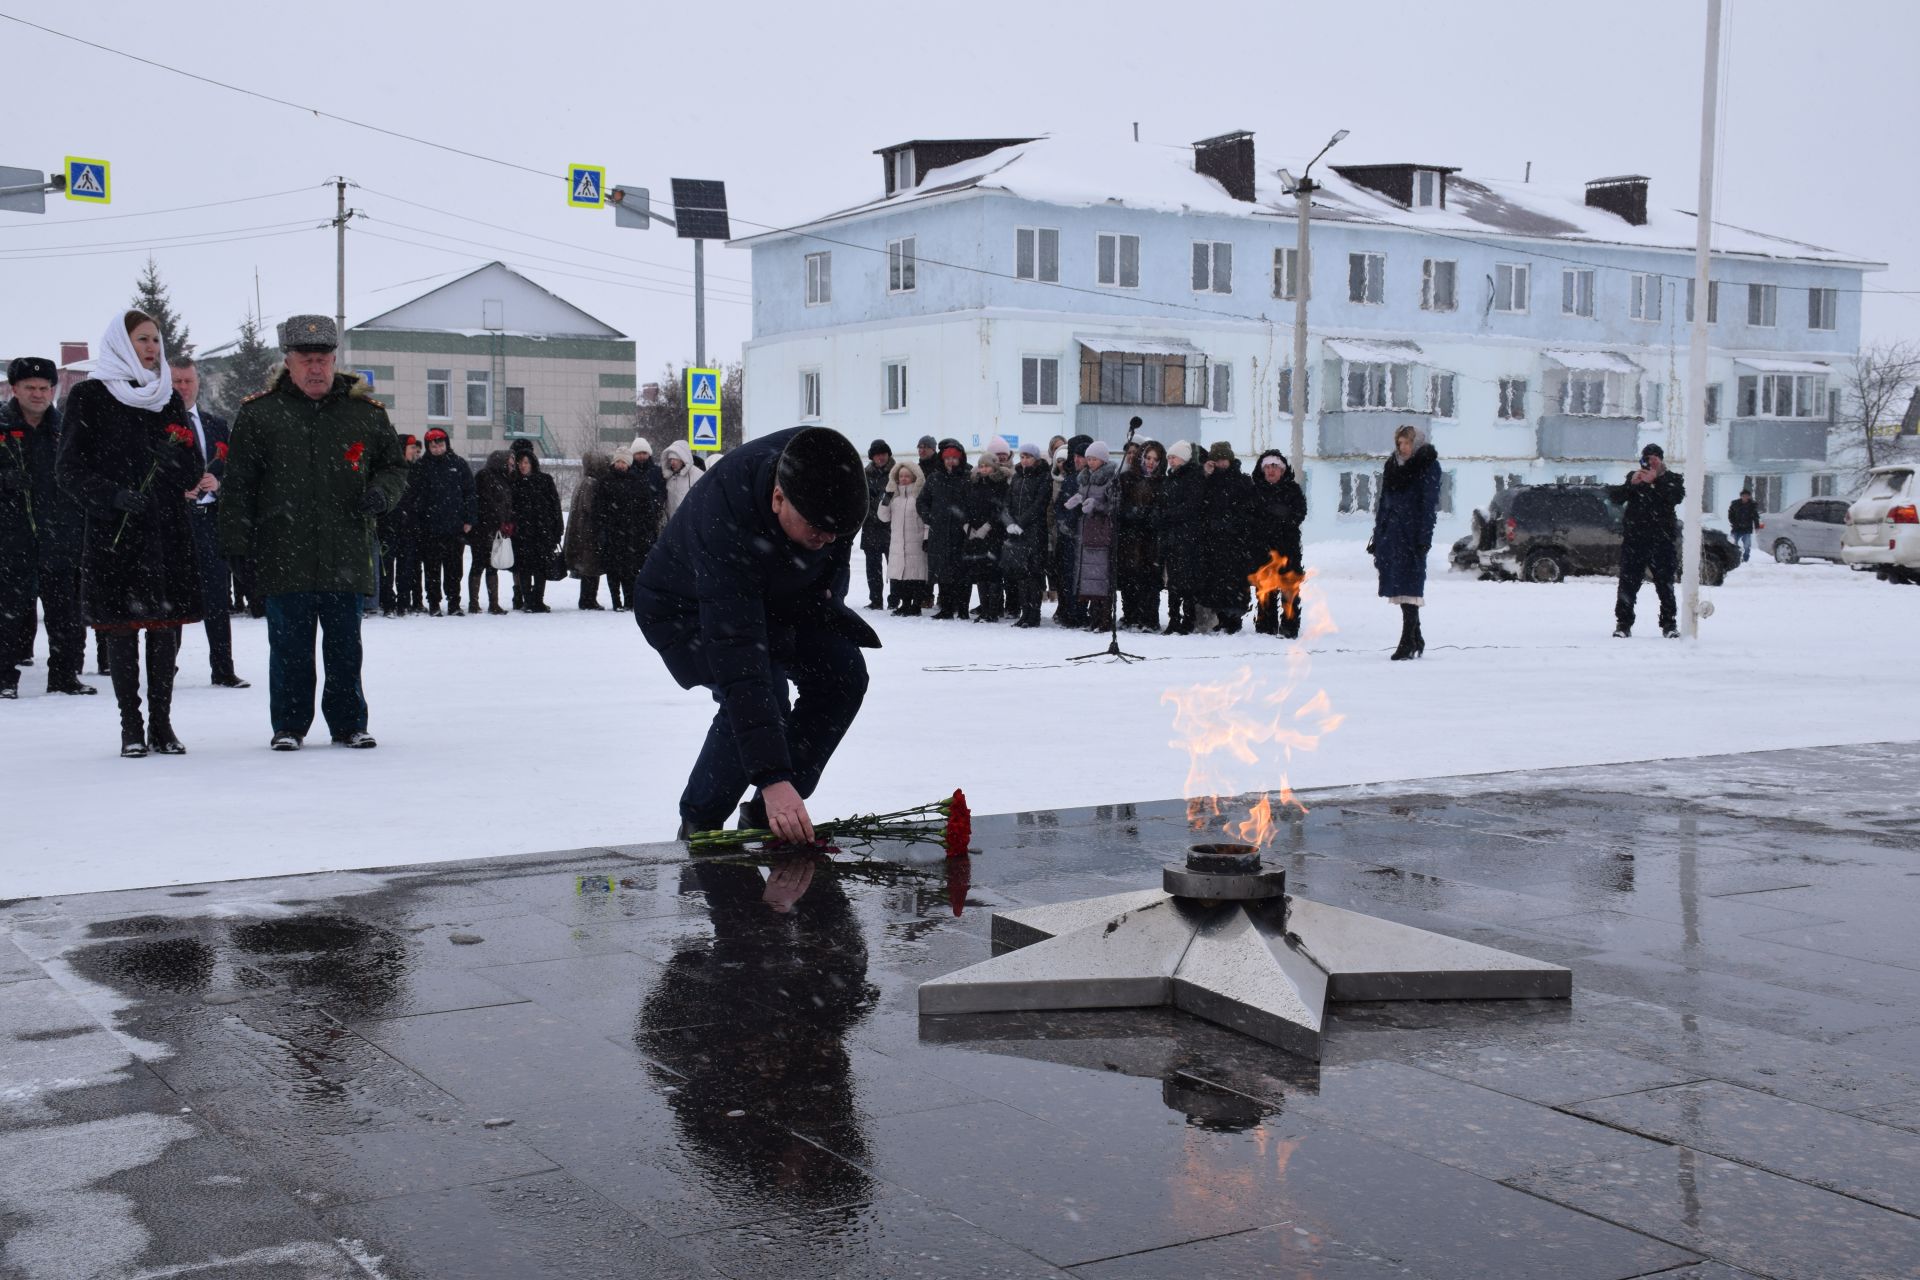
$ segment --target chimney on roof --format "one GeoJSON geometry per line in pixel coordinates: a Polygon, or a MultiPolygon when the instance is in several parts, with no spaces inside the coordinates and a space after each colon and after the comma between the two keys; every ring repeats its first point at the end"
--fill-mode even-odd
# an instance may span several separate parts
{"type": "Polygon", "coordinates": [[[1255,200],[1255,155],[1253,133],[1239,130],[1193,143],[1195,171],[1220,183],[1232,198],[1249,203],[1255,200]]]}
{"type": "Polygon", "coordinates": [[[1585,202],[1588,206],[1612,212],[1634,226],[1644,226],[1647,221],[1647,203],[1649,179],[1642,175],[1623,175],[1590,181],[1586,185],[1585,202]]]}
{"type": "Polygon", "coordinates": [[[1027,144],[1037,140],[1031,137],[960,139],[914,139],[879,149],[874,153],[882,157],[886,196],[890,197],[920,184],[929,172],[983,156],[1007,147],[1027,144]]]}

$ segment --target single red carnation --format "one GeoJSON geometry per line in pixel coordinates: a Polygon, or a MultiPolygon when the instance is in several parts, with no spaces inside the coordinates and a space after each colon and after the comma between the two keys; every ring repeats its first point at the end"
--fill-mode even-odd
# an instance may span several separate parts
{"type": "Polygon", "coordinates": [[[360,462],[364,453],[364,443],[356,442],[347,447],[344,455],[346,460],[350,463],[351,469],[357,472],[360,468],[360,462]]]}
{"type": "Polygon", "coordinates": [[[24,440],[25,432],[21,430],[14,430],[10,432],[11,438],[16,441],[24,440]]]}
{"type": "Polygon", "coordinates": [[[950,858],[967,857],[971,838],[971,814],[963,791],[957,789],[949,801],[944,837],[946,856],[950,858]]]}
{"type": "Polygon", "coordinates": [[[167,434],[174,443],[184,445],[192,445],[195,439],[191,429],[182,425],[174,424],[167,427],[167,434]]]}
{"type": "Polygon", "coordinates": [[[225,442],[215,442],[215,459],[219,461],[224,461],[228,454],[228,444],[225,442]]]}

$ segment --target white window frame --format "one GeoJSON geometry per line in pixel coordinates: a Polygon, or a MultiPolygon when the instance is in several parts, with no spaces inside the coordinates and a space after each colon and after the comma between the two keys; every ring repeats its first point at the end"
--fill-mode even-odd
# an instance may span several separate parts
{"type": "Polygon", "coordinates": [[[831,302],[831,251],[821,251],[805,254],[804,261],[805,305],[811,307],[827,305],[831,302]]]}
{"type": "Polygon", "coordinates": [[[1458,380],[1455,373],[1444,371],[1436,371],[1429,374],[1428,383],[1429,414],[1436,420],[1453,421],[1458,418],[1458,380]]]}
{"type": "Polygon", "coordinates": [[[1778,285],[1750,283],[1748,287],[1748,323],[1749,327],[1772,328],[1777,327],[1778,285]]]}
{"type": "MultiPolygon", "coordinates": [[[[1718,322],[1719,281],[1709,279],[1708,287],[1707,323],[1711,325],[1718,322]]],[[[1686,323],[1692,323],[1697,289],[1697,279],[1689,278],[1686,283],[1687,290],[1684,315],[1686,323]]]]}
{"type": "Polygon", "coordinates": [[[1370,471],[1344,471],[1339,473],[1340,491],[1337,513],[1342,516],[1358,516],[1372,513],[1377,496],[1374,491],[1375,472],[1370,471]]]}
{"type": "Polygon", "coordinates": [[[1415,169],[1410,208],[1438,208],[1442,206],[1443,196],[1443,176],[1438,170],[1424,169],[1415,169]]]}
{"type": "Polygon", "coordinates": [[[1414,403],[1414,389],[1418,367],[1410,363],[1342,361],[1342,409],[1357,412],[1424,412],[1422,408],[1414,403]],[[1360,401],[1355,403],[1353,394],[1355,373],[1364,380],[1360,401]]]}
{"type": "Polygon", "coordinates": [[[1114,232],[1101,232],[1096,234],[1096,284],[1102,287],[1125,289],[1139,289],[1141,257],[1140,250],[1140,238],[1137,234],[1114,232]],[[1103,255],[1108,241],[1112,241],[1113,279],[1100,279],[1103,264],[1103,255]],[[1128,241],[1132,241],[1133,269],[1131,284],[1126,279],[1124,250],[1128,241]]]}
{"type": "Polygon", "coordinates": [[[1748,474],[1743,479],[1743,487],[1753,490],[1754,499],[1762,514],[1777,514],[1784,506],[1784,474],[1748,474]]]}
{"type": "Polygon", "coordinates": [[[913,293],[917,287],[917,234],[889,240],[887,245],[888,263],[888,294],[913,293]]]}
{"type": "Polygon", "coordinates": [[[1661,318],[1662,298],[1662,277],[1655,273],[1637,273],[1630,273],[1630,298],[1629,313],[1631,319],[1645,323],[1658,323],[1661,318]]]}
{"type": "Polygon", "coordinates": [[[464,399],[465,417],[468,422],[493,421],[493,391],[490,371],[466,370],[464,382],[465,394],[464,399]],[[472,412],[473,402],[473,391],[477,386],[483,390],[483,399],[484,411],[477,415],[472,412]]]}
{"type": "Polygon", "coordinates": [[[1583,369],[1567,369],[1559,400],[1561,412],[1570,416],[1607,417],[1624,416],[1623,407],[1626,375],[1605,370],[1583,369]]]}
{"type": "Polygon", "coordinates": [[[1594,297],[1595,283],[1595,271],[1590,268],[1569,267],[1562,270],[1562,315],[1580,318],[1594,318],[1596,313],[1594,297]]]}
{"type": "Polygon", "coordinates": [[[1207,368],[1207,413],[1223,416],[1230,415],[1233,410],[1233,365],[1228,361],[1209,361],[1207,368]]]}
{"type": "Polygon", "coordinates": [[[1831,499],[1839,496],[1837,492],[1837,477],[1832,473],[1817,473],[1810,478],[1810,497],[1831,499]]]}
{"type": "Polygon", "coordinates": [[[1809,289],[1809,308],[1808,329],[1815,331],[1832,331],[1837,329],[1838,289],[1831,287],[1814,287],[1809,289]]]}
{"type": "Polygon", "coordinates": [[[1060,358],[1057,354],[1041,353],[1022,354],[1021,399],[1023,411],[1055,413],[1061,412],[1059,394],[1060,358]],[[1045,370],[1050,363],[1053,369],[1053,396],[1051,400],[1046,399],[1045,370]],[[1033,371],[1033,399],[1028,399],[1028,371],[1030,365],[1033,371]]]}
{"type": "Polygon", "coordinates": [[[1705,389],[1704,423],[1708,425],[1717,425],[1721,419],[1722,404],[1724,397],[1723,383],[1710,383],[1705,389]]]}
{"type": "Polygon", "coordinates": [[[1348,253],[1349,263],[1348,270],[1349,302],[1355,305],[1384,305],[1384,285],[1387,254],[1383,252],[1356,251],[1348,253]],[[1360,297],[1354,297],[1354,270],[1357,261],[1360,267],[1360,297]]]}
{"type": "Polygon", "coordinates": [[[1232,242],[1214,241],[1193,241],[1192,246],[1192,270],[1190,281],[1193,292],[1227,295],[1232,293],[1232,242]]]}
{"type": "Polygon", "coordinates": [[[908,358],[902,357],[882,361],[883,381],[883,414],[908,413],[910,406],[910,399],[908,373],[909,363],[908,358]]]}
{"type": "Polygon", "coordinates": [[[1530,310],[1530,263],[1500,262],[1495,264],[1493,311],[1504,314],[1528,314],[1530,310]]]}
{"type": "MultiPolygon", "coordinates": [[[[1274,254],[1274,297],[1283,300],[1296,300],[1296,290],[1302,285],[1298,268],[1298,249],[1290,247],[1276,247],[1274,254]]],[[[1305,282],[1309,299],[1311,299],[1311,280],[1305,282]]]]}
{"type": "MultiPolygon", "coordinates": [[[[1281,415],[1290,416],[1292,411],[1292,366],[1280,367],[1276,372],[1276,384],[1278,395],[1278,411],[1281,415]]],[[[1312,371],[1309,366],[1306,376],[1304,387],[1306,401],[1305,408],[1311,413],[1313,388],[1312,371]]]]}
{"type": "Polygon", "coordinates": [[[1420,308],[1425,311],[1448,312],[1458,310],[1458,261],[1452,260],[1427,258],[1423,263],[1420,308]],[[1445,280],[1444,302],[1440,295],[1439,281],[1443,275],[1445,280]]]}
{"type": "Polygon", "coordinates": [[[451,390],[452,386],[451,369],[428,369],[426,380],[426,416],[429,420],[440,421],[452,421],[454,416],[451,411],[451,390]],[[434,391],[437,386],[441,392],[441,411],[437,413],[433,411],[434,399],[434,391]]]}
{"type": "Polygon", "coordinates": [[[800,387],[800,422],[818,421],[822,416],[823,400],[821,370],[817,365],[799,369],[800,387]]]}
{"type": "Polygon", "coordinates": [[[1826,375],[1811,374],[1768,373],[1755,375],[1740,375],[1738,383],[1738,417],[1783,420],[1818,420],[1827,418],[1831,393],[1826,375]]]}
{"type": "Polygon", "coordinates": [[[1023,226],[1016,229],[1015,279],[1047,283],[1058,283],[1060,278],[1059,228],[1023,226]],[[1047,259],[1050,245],[1051,271],[1047,259]]]}
{"type": "Polygon", "coordinates": [[[1521,377],[1504,377],[1498,380],[1498,395],[1497,420],[1508,422],[1526,421],[1527,414],[1528,379],[1521,377]]]}

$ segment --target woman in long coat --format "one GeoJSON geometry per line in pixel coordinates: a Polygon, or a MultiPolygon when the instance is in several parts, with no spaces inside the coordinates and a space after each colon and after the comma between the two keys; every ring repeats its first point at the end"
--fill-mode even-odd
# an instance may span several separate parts
{"type": "Polygon", "coordinates": [[[563,535],[561,510],[554,480],[540,469],[538,460],[530,448],[516,452],[512,494],[514,516],[512,537],[515,565],[516,597],[519,607],[528,612],[545,613],[551,610],[543,601],[552,559],[563,535]]]}
{"type": "Polygon", "coordinates": [[[623,447],[614,451],[610,469],[598,482],[594,501],[593,520],[599,563],[607,577],[611,607],[616,610],[628,610],[633,582],[657,538],[661,523],[662,503],[649,478],[633,467],[632,450],[623,447]]]}
{"type": "Polygon", "coordinates": [[[1168,597],[1168,620],[1164,634],[1190,634],[1194,627],[1198,607],[1201,499],[1204,480],[1203,465],[1194,461],[1194,444],[1184,440],[1176,442],[1168,452],[1167,472],[1153,513],[1160,551],[1165,568],[1168,597]]]}
{"type": "Polygon", "coordinates": [[[1374,536],[1367,546],[1378,571],[1378,594],[1401,607],[1403,624],[1400,642],[1391,658],[1396,661],[1420,657],[1425,649],[1419,613],[1424,603],[1427,555],[1431,548],[1442,489],[1442,477],[1436,451],[1418,427],[1403,424],[1395,433],[1395,451],[1383,468],[1375,509],[1374,536]]]}
{"type": "Polygon", "coordinates": [[[1257,601],[1256,631],[1297,639],[1300,621],[1299,575],[1304,573],[1301,529],[1308,512],[1306,494],[1295,478],[1286,456],[1275,448],[1261,453],[1252,478],[1256,504],[1252,569],[1260,569],[1276,554],[1291,585],[1265,594],[1257,601]]]}
{"type": "Polygon", "coordinates": [[[469,536],[473,555],[468,576],[469,614],[480,614],[479,587],[484,575],[489,601],[487,612],[496,615],[509,612],[499,604],[499,571],[492,567],[493,539],[512,523],[512,484],[509,453],[502,449],[490,453],[486,464],[475,478],[477,520],[469,536]]]}
{"type": "Polygon", "coordinates": [[[919,513],[928,530],[927,546],[930,580],[939,588],[939,605],[935,619],[968,618],[968,598],[970,594],[965,563],[967,475],[964,448],[954,439],[941,440],[937,455],[938,469],[926,475],[917,501],[919,513]]]}
{"type": "Polygon", "coordinates": [[[1002,552],[1002,562],[1009,595],[1008,610],[1019,614],[1014,624],[1017,628],[1035,628],[1041,625],[1041,607],[1045,589],[1050,550],[1051,503],[1056,482],[1037,442],[1025,441],[1020,445],[1018,463],[1008,487],[1006,537],[1002,552]]]}
{"type": "Polygon", "coordinates": [[[997,622],[1006,612],[1005,586],[1000,553],[1005,541],[1006,501],[1012,471],[989,446],[968,478],[966,489],[967,531],[964,554],[970,584],[978,588],[979,605],[974,615],[975,622],[997,622]]]}
{"type": "Polygon", "coordinates": [[[1255,507],[1251,480],[1244,474],[1228,442],[1215,442],[1209,449],[1202,482],[1197,550],[1198,574],[1196,593],[1200,604],[1217,612],[1219,629],[1230,634],[1238,633],[1248,607],[1255,507]]]}
{"type": "Polygon", "coordinates": [[[183,401],[173,391],[157,324],[143,312],[129,311],[110,322],[91,377],[72,390],[65,407],[65,431],[58,462],[59,483],[86,511],[82,575],[82,615],[103,639],[121,720],[122,757],[185,753],[169,719],[181,626],[201,619],[201,594],[185,495],[200,493],[204,470],[183,401]],[[142,721],[139,636],[146,633],[146,722],[142,721]]]}
{"type": "Polygon", "coordinates": [[[669,521],[692,487],[705,473],[696,463],[691,448],[685,440],[675,439],[664,448],[664,519],[669,521]]]}
{"type": "Polygon", "coordinates": [[[1076,495],[1066,501],[1079,512],[1077,596],[1088,613],[1088,630],[1105,631],[1111,626],[1114,589],[1112,559],[1115,514],[1119,505],[1119,473],[1110,459],[1110,446],[1096,439],[1085,448],[1086,468],[1079,473],[1076,495]]]}
{"type": "Polygon", "coordinates": [[[596,529],[596,504],[600,485],[609,469],[607,459],[596,451],[590,451],[582,457],[582,474],[571,501],[562,550],[563,556],[569,568],[581,581],[579,607],[583,610],[598,610],[602,608],[598,600],[600,578],[603,571],[596,529]]]}
{"type": "Polygon", "coordinates": [[[1154,516],[1164,481],[1165,450],[1157,441],[1147,440],[1141,445],[1130,468],[1123,468],[1120,479],[1120,501],[1117,514],[1116,574],[1122,601],[1122,625],[1149,631],[1160,630],[1160,594],[1165,573],[1154,516]]]}
{"type": "Polygon", "coordinates": [[[879,507],[879,518],[889,529],[888,562],[892,591],[898,602],[891,612],[900,616],[920,616],[930,597],[927,528],[917,509],[924,478],[918,465],[910,460],[895,464],[879,507]]]}

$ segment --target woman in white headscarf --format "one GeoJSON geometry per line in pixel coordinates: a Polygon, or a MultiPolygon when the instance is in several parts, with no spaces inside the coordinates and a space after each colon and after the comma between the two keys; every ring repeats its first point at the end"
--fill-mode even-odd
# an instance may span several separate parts
{"type": "Polygon", "coordinates": [[[127,311],[109,323],[92,375],[69,394],[58,471],[60,483],[84,508],[87,516],[82,569],[82,613],[106,643],[109,669],[121,716],[122,757],[137,758],[150,753],[185,754],[170,721],[172,687],[181,626],[201,619],[201,601],[186,495],[197,494],[205,468],[182,400],[173,392],[158,325],[141,311],[127,311]],[[139,635],[146,633],[147,719],[142,724],[139,635]]]}

